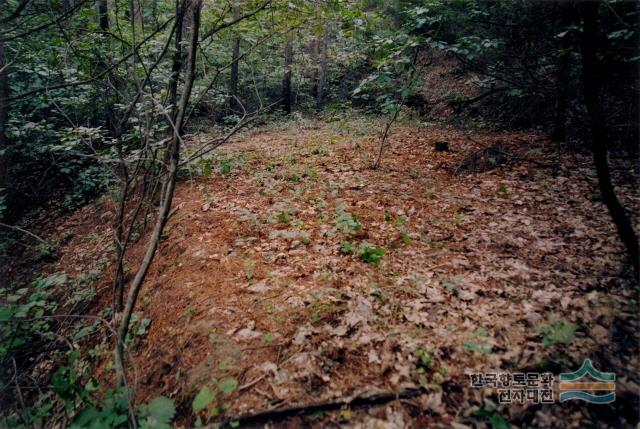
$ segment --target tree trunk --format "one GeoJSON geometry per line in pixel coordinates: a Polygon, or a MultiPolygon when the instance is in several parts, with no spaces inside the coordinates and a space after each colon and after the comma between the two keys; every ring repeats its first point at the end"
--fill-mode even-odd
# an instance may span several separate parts
{"type": "Polygon", "coordinates": [[[320,58],[319,46],[320,46],[318,37],[314,36],[311,40],[309,49],[311,58],[311,65],[312,63],[310,81],[312,83],[311,92],[312,97],[317,100],[318,94],[318,82],[320,58]]]}
{"type": "Polygon", "coordinates": [[[606,144],[607,136],[602,108],[599,101],[600,85],[600,64],[597,59],[598,26],[597,22],[600,2],[584,2],[580,4],[583,21],[582,48],[582,65],[585,102],[590,120],[592,139],[592,150],[601,196],[616,226],[619,237],[624,244],[631,259],[637,276],[639,269],[639,248],[638,239],[630,220],[616,195],[612,182],[607,158],[608,154],[606,144]]]}
{"type": "Polygon", "coordinates": [[[100,29],[104,32],[109,32],[109,26],[108,5],[107,0],[99,0],[98,3],[99,23],[100,29]]]}
{"type": "MultiPolygon", "coordinates": [[[[5,52],[4,39],[1,28],[0,31],[0,206],[7,206],[9,197],[8,180],[9,159],[10,155],[8,138],[6,134],[6,127],[8,119],[9,109],[9,85],[8,78],[9,67],[7,63],[5,52]]],[[[4,219],[4,214],[5,210],[0,210],[0,220],[4,219]]]]}
{"type": "MultiPolygon", "coordinates": [[[[570,54],[571,44],[567,33],[560,39],[560,54],[557,61],[557,68],[556,83],[557,87],[554,125],[551,137],[554,142],[566,142],[566,114],[568,95],[569,76],[570,54]]],[[[572,13],[571,4],[562,3],[559,5],[561,14],[560,23],[560,28],[563,32],[571,23],[572,13]]]]}
{"type": "Polygon", "coordinates": [[[292,99],[291,92],[292,65],[293,63],[293,32],[289,32],[286,37],[284,56],[284,64],[285,68],[284,72],[282,88],[282,101],[281,103],[283,111],[288,114],[291,112],[292,99]]]}
{"type": "Polygon", "coordinates": [[[171,106],[171,119],[175,124],[177,96],[178,79],[182,66],[182,42],[184,18],[184,13],[185,5],[183,0],[176,0],[176,24],[174,48],[174,55],[173,57],[171,75],[169,85],[169,98],[171,106]]]}
{"type": "MultiPolygon", "coordinates": [[[[236,99],[238,92],[239,66],[239,58],[241,38],[238,35],[233,41],[230,77],[230,98],[229,107],[232,114],[235,112],[240,110],[240,105],[236,99]]],[[[234,6],[234,10],[233,19],[240,19],[240,11],[238,6],[234,6]]]]}
{"type": "Polygon", "coordinates": [[[321,53],[318,75],[317,90],[317,97],[316,102],[318,110],[321,110],[323,106],[325,87],[326,76],[327,72],[328,58],[328,29],[326,25],[323,29],[321,53]]]}
{"type": "Polygon", "coordinates": [[[157,30],[159,21],[158,20],[158,0],[152,0],[151,10],[152,12],[152,16],[153,26],[154,30],[157,30]]]}

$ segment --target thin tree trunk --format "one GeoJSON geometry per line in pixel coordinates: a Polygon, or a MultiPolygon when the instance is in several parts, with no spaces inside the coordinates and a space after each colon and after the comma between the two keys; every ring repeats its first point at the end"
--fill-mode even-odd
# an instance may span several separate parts
{"type": "Polygon", "coordinates": [[[398,105],[391,118],[387,123],[383,134],[381,139],[377,156],[375,161],[373,165],[373,169],[379,168],[382,158],[384,148],[386,140],[388,136],[389,131],[393,123],[394,123],[398,116],[402,105],[398,105]]]}
{"type": "Polygon", "coordinates": [[[171,74],[169,85],[169,102],[171,105],[171,120],[175,123],[176,112],[178,77],[182,68],[182,42],[185,6],[185,0],[176,0],[176,24],[174,50],[171,74]]]}
{"type": "Polygon", "coordinates": [[[152,14],[153,26],[154,30],[157,30],[158,26],[158,0],[152,0],[152,4],[151,8],[152,14]]]}
{"type": "MultiPolygon", "coordinates": [[[[6,132],[6,127],[8,119],[10,105],[8,100],[10,95],[8,78],[9,66],[7,63],[5,52],[4,38],[2,32],[0,27],[0,205],[8,205],[9,193],[8,185],[9,178],[8,171],[10,163],[9,141],[6,132]]],[[[4,209],[0,213],[0,220],[4,219],[4,209]]]]}
{"type": "MultiPolygon", "coordinates": [[[[569,35],[565,34],[560,41],[560,46],[561,52],[557,62],[557,68],[556,83],[557,87],[554,125],[551,137],[553,141],[560,142],[566,141],[566,114],[568,95],[569,76],[570,54],[570,44],[569,35]]],[[[571,3],[560,3],[560,29],[564,30],[570,25],[572,16],[571,3]]]]}
{"type": "Polygon", "coordinates": [[[310,51],[312,67],[310,80],[312,84],[311,90],[311,94],[317,101],[318,95],[318,82],[320,62],[319,39],[316,35],[310,40],[310,51]]]}
{"type": "MultiPolygon", "coordinates": [[[[232,56],[232,60],[230,74],[230,101],[229,107],[232,113],[239,110],[240,108],[236,99],[238,92],[239,66],[239,58],[241,38],[238,36],[233,39],[232,56]]],[[[240,10],[237,4],[234,8],[233,19],[240,19],[240,10]]]]}
{"type": "Polygon", "coordinates": [[[291,86],[293,55],[293,32],[289,32],[286,37],[284,56],[284,67],[285,67],[282,86],[282,107],[284,112],[288,114],[291,113],[292,103],[291,86]]]}
{"type": "Polygon", "coordinates": [[[116,339],[115,358],[118,385],[122,386],[125,382],[124,359],[124,344],[128,331],[131,318],[139,293],[155,255],[165,225],[170,213],[177,177],[179,162],[181,137],[183,133],[185,116],[195,79],[196,61],[200,22],[200,16],[202,5],[202,0],[195,0],[191,5],[192,14],[191,25],[191,35],[187,62],[188,66],[183,91],[176,112],[174,124],[175,128],[174,135],[169,145],[168,151],[170,155],[167,174],[164,187],[164,196],[152,234],[143,259],[132,282],[118,330],[118,338],[116,339]]]}
{"type": "Polygon", "coordinates": [[[321,53],[318,75],[317,90],[317,97],[316,102],[318,111],[322,109],[324,100],[325,93],[325,84],[327,72],[328,60],[328,26],[324,25],[323,31],[321,53]]]}
{"type": "Polygon", "coordinates": [[[592,133],[592,150],[601,196],[616,226],[619,237],[624,244],[631,259],[637,276],[639,269],[639,248],[638,239],[630,220],[627,214],[617,198],[612,182],[607,158],[608,154],[606,145],[607,139],[606,127],[601,105],[599,100],[600,86],[600,72],[601,65],[598,61],[597,56],[598,26],[597,22],[600,2],[584,2],[580,4],[583,21],[582,48],[582,61],[585,101],[590,120],[590,125],[592,133]]]}
{"type": "Polygon", "coordinates": [[[99,23],[100,29],[104,32],[109,32],[109,27],[108,4],[107,0],[99,0],[98,3],[99,23]]]}

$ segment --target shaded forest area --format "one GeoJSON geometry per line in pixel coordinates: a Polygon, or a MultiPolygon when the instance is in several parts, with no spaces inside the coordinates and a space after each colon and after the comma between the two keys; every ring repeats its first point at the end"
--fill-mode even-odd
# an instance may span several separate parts
{"type": "Polygon", "coordinates": [[[383,428],[637,427],[640,423],[639,194],[640,4],[634,1],[414,0],[385,2],[374,0],[0,0],[0,428],[328,427],[383,428]],[[508,377],[505,386],[489,382],[491,374],[508,377]]]}

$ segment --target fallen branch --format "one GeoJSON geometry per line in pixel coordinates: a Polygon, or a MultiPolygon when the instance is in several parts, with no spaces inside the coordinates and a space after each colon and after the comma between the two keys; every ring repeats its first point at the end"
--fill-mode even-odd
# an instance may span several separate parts
{"type": "Polygon", "coordinates": [[[235,417],[228,418],[222,423],[221,427],[235,427],[250,424],[255,424],[270,421],[283,419],[289,417],[309,414],[340,409],[344,407],[358,407],[384,404],[395,400],[412,398],[423,394],[428,391],[424,388],[420,387],[396,392],[391,392],[374,394],[367,396],[358,396],[348,399],[339,400],[299,406],[245,414],[235,417]]]}
{"type": "Polygon", "coordinates": [[[5,224],[0,222],[0,227],[4,227],[8,229],[14,230],[20,232],[33,238],[45,245],[50,246],[50,244],[46,241],[40,237],[33,233],[17,226],[5,224]]]}

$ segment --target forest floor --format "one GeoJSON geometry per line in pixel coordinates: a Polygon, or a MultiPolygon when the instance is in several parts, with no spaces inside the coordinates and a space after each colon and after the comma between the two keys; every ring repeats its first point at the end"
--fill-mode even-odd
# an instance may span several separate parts
{"type": "MultiPolygon", "coordinates": [[[[131,349],[133,386],[141,403],[161,394],[177,400],[183,426],[193,425],[192,399],[205,385],[213,389],[222,381],[238,381],[233,393],[217,395],[208,411],[230,416],[423,387],[423,394],[378,405],[307,414],[276,421],[268,427],[342,427],[367,428],[438,427],[507,427],[506,423],[538,427],[636,427],[640,370],[638,343],[637,289],[632,286],[623,250],[603,203],[598,201],[597,184],[589,155],[562,150],[539,133],[468,133],[445,127],[401,124],[393,127],[380,169],[370,169],[383,123],[370,120],[303,120],[247,131],[188,173],[177,189],[173,213],[139,300],[138,333],[131,349]],[[497,389],[470,388],[470,373],[533,372],[573,372],[589,357],[598,370],[617,373],[615,403],[589,406],[580,401],[558,402],[557,382],[553,404],[514,404],[497,406],[497,389]],[[435,141],[448,141],[449,151],[434,151],[435,141]]],[[[105,198],[69,216],[56,231],[74,230],[60,248],[61,259],[49,268],[79,275],[110,255],[109,204],[105,198]]],[[[639,195],[630,187],[617,189],[625,206],[638,208],[639,195]]],[[[110,378],[110,351],[98,355],[99,376],[110,378]]],[[[108,302],[109,275],[100,281],[103,297],[94,312],[108,302]]],[[[143,252],[145,236],[132,248],[130,268],[143,252]]],[[[200,135],[190,141],[194,147],[208,136],[200,135]]]]}

